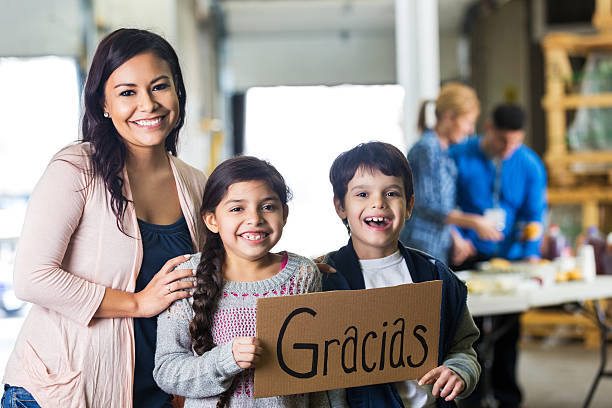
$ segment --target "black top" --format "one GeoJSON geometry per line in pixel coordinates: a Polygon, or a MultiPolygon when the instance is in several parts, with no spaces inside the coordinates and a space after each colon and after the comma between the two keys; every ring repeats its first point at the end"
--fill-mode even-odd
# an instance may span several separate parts
{"type": "MultiPolygon", "coordinates": [[[[185,219],[183,215],[178,221],[169,225],[157,225],[138,220],[143,246],[143,256],[141,268],[136,281],[136,292],[143,290],[166,261],[179,255],[190,254],[194,252],[190,233],[185,219]]],[[[164,392],[158,387],[153,378],[154,359],[155,355],[157,328],[157,316],[149,318],[134,318],[135,362],[133,396],[133,408],[164,408],[171,407],[172,396],[164,392]]]]}

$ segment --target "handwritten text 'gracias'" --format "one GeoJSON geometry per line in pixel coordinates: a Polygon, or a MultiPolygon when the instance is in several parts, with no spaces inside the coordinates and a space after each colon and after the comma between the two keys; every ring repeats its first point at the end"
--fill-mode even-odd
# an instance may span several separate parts
{"type": "MultiPolygon", "coordinates": [[[[398,317],[390,327],[385,320],[382,324],[382,334],[372,330],[360,334],[356,326],[350,325],[344,332],[345,337],[343,342],[339,339],[334,338],[324,341],[323,350],[323,376],[327,375],[328,369],[329,348],[334,347],[341,347],[341,365],[345,373],[357,372],[360,368],[366,372],[371,372],[376,369],[384,371],[386,362],[393,368],[404,367],[406,363],[411,368],[419,367],[426,361],[429,350],[426,340],[420,333],[427,333],[427,328],[419,324],[415,325],[412,331],[412,335],[420,344],[423,351],[421,359],[415,363],[411,355],[404,356],[405,322],[404,318],[398,317]],[[375,361],[367,361],[366,347],[371,344],[380,347],[380,354],[375,361]],[[357,361],[358,350],[359,346],[361,350],[361,359],[359,367],[357,361]],[[395,331],[387,333],[387,329],[395,331]],[[347,362],[347,355],[351,361],[347,362]]],[[[283,344],[285,333],[293,318],[305,313],[315,317],[317,313],[312,309],[305,307],[296,309],[287,316],[279,332],[276,349],[277,357],[281,369],[291,376],[298,378],[310,378],[317,375],[319,366],[319,344],[313,343],[293,343],[293,350],[309,350],[309,358],[312,358],[312,368],[306,372],[298,372],[287,365],[283,356],[283,344]]]]}

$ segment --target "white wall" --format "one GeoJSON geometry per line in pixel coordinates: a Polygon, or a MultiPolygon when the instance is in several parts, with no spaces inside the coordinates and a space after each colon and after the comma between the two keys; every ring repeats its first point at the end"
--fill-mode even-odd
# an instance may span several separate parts
{"type": "Polygon", "coordinates": [[[209,162],[210,135],[202,129],[201,122],[203,118],[210,117],[213,113],[216,102],[216,83],[214,60],[207,59],[202,55],[213,46],[210,42],[202,41],[201,31],[195,17],[194,4],[192,0],[177,0],[176,33],[176,49],[179,56],[187,93],[186,121],[181,133],[181,139],[179,149],[179,156],[188,163],[202,170],[207,169],[209,162]]]}
{"type": "Polygon", "coordinates": [[[93,0],[93,8],[96,26],[104,31],[103,34],[121,27],[138,28],[151,30],[163,36],[175,47],[177,44],[177,2],[173,0],[93,0]]]}
{"type": "Polygon", "coordinates": [[[229,88],[241,90],[254,86],[295,85],[371,84],[395,83],[395,51],[392,33],[381,33],[376,35],[359,33],[351,34],[347,39],[338,34],[329,33],[317,35],[312,34],[291,36],[279,35],[256,37],[245,35],[235,35],[230,37],[227,47],[227,71],[229,88]]]}
{"type": "Polygon", "coordinates": [[[83,11],[81,7],[81,0],[2,0],[0,8],[0,56],[20,57],[54,55],[63,56],[79,56],[82,48],[83,40],[82,26],[83,16],[83,11]]]}
{"type": "Polygon", "coordinates": [[[420,106],[423,100],[434,99],[438,93],[439,87],[439,72],[438,7],[437,0],[396,0],[395,15],[396,26],[397,60],[398,84],[402,86],[405,92],[403,107],[403,130],[405,142],[408,148],[418,140],[417,119],[420,106]]]}
{"type": "Polygon", "coordinates": [[[439,36],[440,58],[440,80],[443,82],[453,79],[459,79],[460,75],[458,64],[458,57],[457,48],[460,37],[458,32],[440,32],[439,36]]]}
{"type": "Polygon", "coordinates": [[[359,84],[373,84],[396,83],[395,68],[394,5],[392,0],[360,1],[348,2],[337,0],[293,0],[282,2],[250,1],[226,1],[222,3],[228,36],[225,44],[224,65],[225,89],[244,90],[252,86],[340,84],[346,83],[359,84]]]}
{"type": "MultiPolygon", "coordinates": [[[[210,137],[200,126],[202,118],[223,118],[225,113],[222,93],[248,89],[252,86],[338,84],[378,84],[397,83],[395,12],[395,0],[293,0],[275,1],[253,0],[244,1],[228,0],[219,3],[223,9],[227,37],[220,57],[216,54],[213,24],[204,19],[210,0],[93,0],[91,13],[85,9],[83,0],[3,0],[0,16],[0,56],[67,55],[86,62],[84,52],[91,54],[101,36],[118,27],[138,27],[152,30],[164,36],[175,47],[180,58],[188,91],[187,119],[181,144],[181,157],[197,167],[205,169],[208,165],[210,137]],[[222,60],[224,89],[218,89],[217,57],[222,60]],[[86,34],[90,34],[89,49],[84,46],[86,34]]],[[[450,76],[455,65],[449,43],[443,36],[441,58],[442,79],[450,76]]],[[[407,95],[414,91],[407,88],[407,95]]]]}
{"type": "MultiPolygon", "coordinates": [[[[530,95],[529,46],[527,0],[511,0],[484,18],[480,18],[472,38],[472,67],[474,84],[481,102],[481,121],[489,115],[494,106],[505,101],[519,103],[527,112],[531,111],[530,95]],[[509,100],[513,95],[515,100],[509,100]]],[[[526,144],[530,145],[532,136],[529,120],[526,127],[526,144]]]]}
{"type": "MultiPolygon", "coordinates": [[[[149,29],[163,36],[174,46],[179,56],[188,93],[187,118],[182,134],[180,156],[194,166],[203,169],[208,167],[208,135],[200,129],[200,121],[209,111],[204,106],[204,100],[213,106],[212,97],[207,92],[212,82],[203,83],[204,73],[210,71],[201,57],[202,48],[208,44],[199,44],[199,24],[197,17],[196,3],[192,0],[92,0],[92,10],[86,10],[82,0],[2,0],[0,16],[0,56],[13,56],[20,57],[54,55],[73,57],[80,62],[85,61],[85,53],[90,60],[97,43],[102,36],[117,28],[126,27],[149,29]],[[87,50],[85,37],[93,32],[93,41],[87,43],[92,47],[87,50]]],[[[87,61],[82,68],[89,68],[87,61]]]]}

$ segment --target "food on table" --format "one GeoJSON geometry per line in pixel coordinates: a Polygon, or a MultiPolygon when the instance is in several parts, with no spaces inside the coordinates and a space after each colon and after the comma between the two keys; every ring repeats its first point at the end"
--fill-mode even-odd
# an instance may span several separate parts
{"type": "Polygon", "coordinates": [[[511,262],[505,259],[501,258],[492,258],[489,262],[489,268],[494,269],[502,270],[506,270],[510,269],[511,266],[511,262]]]}
{"type": "Polygon", "coordinates": [[[467,290],[468,288],[468,293],[473,294],[481,294],[488,290],[488,283],[482,280],[473,279],[466,282],[467,290]]]}
{"type": "Polygon", "coordinates": [[[562,282],[567,282],[569,279],[568,274],[565,272],[558,271],[555,277],[555,282],[559,283],[562,282]]]}
{"type": "Polygon", "coordinates": [[[472,276],[466,280],[466,286],[470,295],[478,295],[486,293],[499,294],[506,294],[514,292],[521,281],[518,276],[498,275],[486,275],[481,278],[472,276]]]}
{"type": "Polygon", "coordinates": [[[575,268],[565,271],[561,271],[557,272],[555,279],[556,282],[565,282],[570,281],[583,280],[583,275],[580,269],[579,268],[575,268]]]}

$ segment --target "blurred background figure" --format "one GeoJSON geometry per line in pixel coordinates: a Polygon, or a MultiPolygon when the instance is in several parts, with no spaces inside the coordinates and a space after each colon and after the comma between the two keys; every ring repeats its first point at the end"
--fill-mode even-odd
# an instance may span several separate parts
{"type": "MultiPolygon", "coordinates": [[[[523,145],[525,114],[522,108],[513,104],[503,104],[496,107],[485,126],[486,132],[482,137],[474,138],[452,148],[450,153],[457,165],[457,203],[462,210],[482,215],[494,223],[503,236],[501,241],[484,239],[471,230],[461,229],[462,235],[470,240],[476,250],[475,254],[459,265],[454,266],[455,270],[474,269],[479,262],[495,258],[503,258],[509,260],[537,260],[540,256],[543,217],[546,209],[546,173],[542,162],[532,150],[523,145]]],[[[504,327],[508,330],[493,343],[494,355],[492,365],[492,385],[495,398],[500,401],[502,407],[519,407],[522,397],[516,376],[517,344],[519,336],[519,314],[506,314],[493,317],[493,326],[504,327]]],[[[473,394],[466,401],[470,407],[480,407],[483,377],[473,394]]],[[[483,317],[474,319],[482,332],[483,317]]]]}
{"type": "Polygon", "coordinates": [[[522,108],[512,104],[504,104],[496,107],[491,117],[485,124],[485,134],[481,137],[471,139],[450,149],[450,153],[457,165],[457,204],[462,211],[481,215],[494,224],[503,235],[503,240],[494,240],[483,238],[473,230],[465,229],[460,230],[464,237],[470,240],[476,250],[476,254],[461,264],[455,264],[456,269],[472,269],[476,262],[487,260],[496,257],[512,260],[540,257],[543,218],[546,207],[546,172],[542,162],[536,153],[522,143],[525,135],[524,126],[526,117],[522,108]]]}
{"type": "Polygon", "coordinates": [[[410,150],[407,156],[413,171],[415,190],[415,203],[412,216],[406,223],[400,238],[405,245],[425,252],[448,264],[449,257],[455,263],[460,263],[469,257],[475,255],[475,250],[470,241],[463,238],[452,224],[473,230],[480,238],[496,241],[502,237],[492,221],[480,215],[465,213],[456,208],[456,184],[457,170],[454,162],[448,153],[449,146],[462,142],[467,136],[473,133],[476,120],[480,112],[480,104],[474,89],[454,81],[443,86],[435,102],[435,125],[430,128],[426,123],[428,101],[423,103],[419,112],[418,129],[422,137],[410,150]]]}

